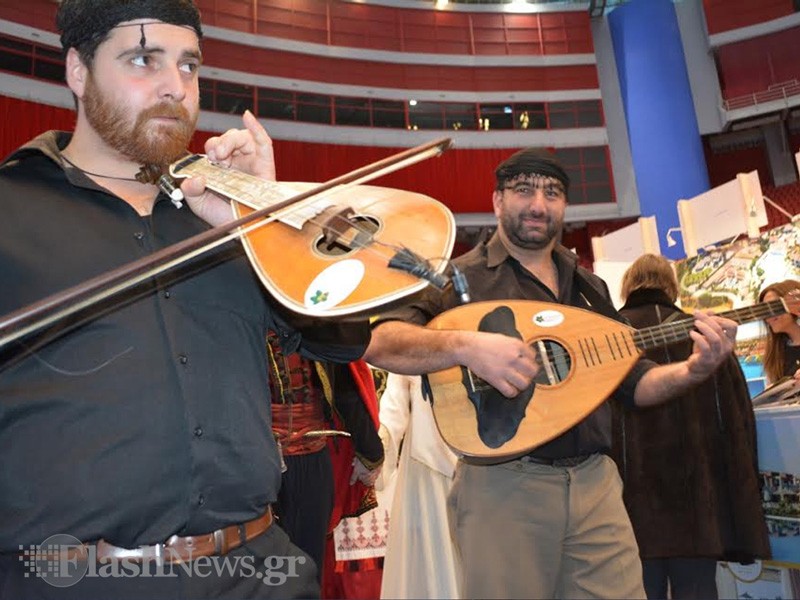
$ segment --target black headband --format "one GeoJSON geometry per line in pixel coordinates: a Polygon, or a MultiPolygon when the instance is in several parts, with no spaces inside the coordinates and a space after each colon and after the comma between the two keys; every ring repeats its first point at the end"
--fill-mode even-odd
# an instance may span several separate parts
{"type": "Polygon", "coordinates": [[[556,157],[551,153],[539,148],[527,148],[517,152],[500,164],[495,171],[497,189],[501,189],[506,182],[521,176],[535,175],[554,178],[563,184],[566,193],[569,188],[570,178],[556,157]]]}
{"type": "Polygon", "coordinates": [[[57,13],[56,22],[60,35],[61,43],[65,52],[72,47],[79,48],[88,42],[104,39],[108,32],[121,23],[139,19],[151,19],[175,25],[192,27],[199,37],[203,37],[199,12],[191,0],[62,0],[57,13]]]}

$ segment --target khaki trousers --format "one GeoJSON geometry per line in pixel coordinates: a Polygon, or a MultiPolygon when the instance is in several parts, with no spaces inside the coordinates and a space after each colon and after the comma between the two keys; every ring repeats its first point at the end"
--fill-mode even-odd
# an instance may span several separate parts
{"type": "Polygon", "coordinates": [[[642,569],[634,533],[622,500],[622,485],[615,463],[605,455],[596,455],[574,467],[555,467],[517,460],[500,465],[480,466],[460,462],[448,501],[448,515],[452,534],[462,561],[461,597],[469,598],[646,598],[642,582],[642,569]]]}

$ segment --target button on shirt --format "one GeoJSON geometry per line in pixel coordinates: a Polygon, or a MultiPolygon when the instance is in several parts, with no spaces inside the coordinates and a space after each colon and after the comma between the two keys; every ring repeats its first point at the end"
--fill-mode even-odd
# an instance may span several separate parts
{"type": "MultiPolygon", "coordinates": [[[[0,552],[17,551],[20,544],[37,544],[55,533],[68,534],[86,542],[102,538],[124,548],[160,542],[172,535],[200,534],[258,517],[276,497],[280,479],[280,460],[271,431],[265,343],[266,329],[273,329],[310,356],[342,361],[359,358],[369,337],[365,330],[353,324],[344,337],[328,331],[325,339],[298,335],[270,306],[238,243],[230,243],[194,259],[170,273],[160,275],[30,337],[0,349],[0,533],[0,552]]],[[[0,200],[4,216],[0,226],[0,315],[9,312],[208,229],[188,208],[176,209],[162,194],[149,216],[140,216],[127,203],[92,182],[81,173],[58,164],[58,148],[64,148],[70,135],[47,133],[16,153],[0,168],[0,200]]]]}

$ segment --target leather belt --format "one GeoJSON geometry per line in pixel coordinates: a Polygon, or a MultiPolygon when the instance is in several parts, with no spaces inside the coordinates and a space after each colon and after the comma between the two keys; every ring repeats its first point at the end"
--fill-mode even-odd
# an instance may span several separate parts
{"type": "Polygon", "coordinates": [[[232,525],[207,534],[183,537],[174,535],[163,543],[131,549],[117,547],[103,540],[96,542],[96,557],[99,562],[108,562],[116,560],[127,560],[137,562],[153,561],[159,564],[168,564],[185,563],[203,556],[223,555],[267,531],[274,521],[271,506],[262,516],[242,524],[232,525]]]}
{"type": "Polygon", "coordinates": [[[556,467],[574,467],[584,462],[597,454],[591,453],[589,454],[584,454],[571,457],[555,458],[546,458],[529,455],[524,456],[521,460],[524,462],[546,465],[556,467]]]}

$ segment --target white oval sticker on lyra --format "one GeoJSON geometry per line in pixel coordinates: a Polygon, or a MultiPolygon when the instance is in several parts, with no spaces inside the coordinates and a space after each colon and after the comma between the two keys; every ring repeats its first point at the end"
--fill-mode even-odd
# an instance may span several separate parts
{"type": "Polygon", "coordinates": [[[541,327],[555,327],[563,323],[565,318],[563,314],[556,310],[544,310],[533,315],[532,320],[533,323],[541,327]]]}
{"type": "Polygon", "coordinates": [[[359,285],[364,278],[365,266],[360,260],[352,259],[347,259],[335,263],[326,268],[315,277],[305,292],[304,297],[305,306],[317,310],[336,306],[348,297],[359,285]]]}

